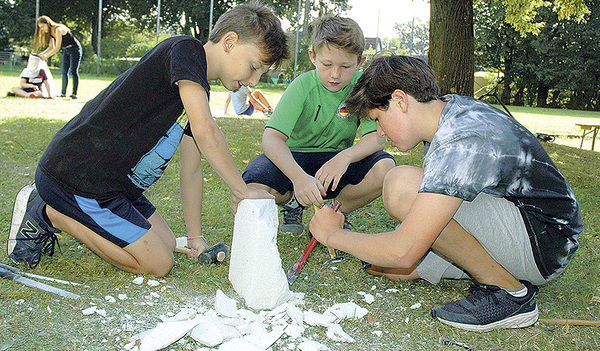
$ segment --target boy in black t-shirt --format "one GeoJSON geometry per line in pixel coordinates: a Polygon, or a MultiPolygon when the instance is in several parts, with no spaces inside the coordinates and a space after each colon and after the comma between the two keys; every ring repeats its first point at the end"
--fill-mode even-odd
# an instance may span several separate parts
{"type": "Polygon", "coordinates": [[[373,265],[370,272],[397,280],[423,279],[435,284],[443,278],[461,279],[470,277],[474,280],[467,297],[433,309],[432,317],[451,326],[474,331],[486,331],[498,328],[517,328],[530,326],[536,322],[539,314],[536,303],[537,287],[556,279],[566,268],[578,247],[578,236],[582,230],[582,218],[574,192],[534,135],[504,112],[474,98],[451,94],[439,97],[439,88],[432,70],[422,60],[405,56],[391,56],[375,59],[356,83],[346,102],[350,113],[363,113],[376,122],[380,136],[386,136],[399,151],[407,151],[424,141],[423,168],[400,166],[387,173],[383,187],[383,203],[388,214],[400,224],[393,231],[368,235],[342,230],[343,216],[325,208],[317,211],[310,224],[310,232],[324,245],[345,251],[373,265]]]}
{"type": "Polygon", "coordinates": [[[244,198],[271,198],[270,194],[247,186],[241,177],[221,131],[211,115],[208,102],[209,80],[219,79],[228,90],[235,90],[244,85],[255,85],[262,74],[272,65],[277,65],[289,55],[285,35],[278,20],[269,9],[253,1],[230,9],[218,19],[206,45],[187,35],[164,40],[143,57],[138,64],[120,76],[95,98],[87,103],[78,114],[61,129],[50,142],[38,166],[34,185],[25,186],[16,197],[8,243],[8,255],[16,262],[26,262],[33,266],[38,264],[42,253],[53,253],[56,231],[66,231],[113,265],[132,273],[165,276],[170,270],[174,262],[175,236],[153,205],[142,195],[161,175],[181,141],[181,196],[191,257],[195,258],[209,247],[201,233],[202,184],[201,156],[204,156],[230,189],[232,209],[244,198]],[[179,122],[184,108],[188,119],[185,129],[179,122]]]}

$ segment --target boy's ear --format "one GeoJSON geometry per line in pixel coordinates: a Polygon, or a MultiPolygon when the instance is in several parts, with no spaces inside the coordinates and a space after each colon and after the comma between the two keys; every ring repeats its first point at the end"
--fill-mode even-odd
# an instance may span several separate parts
{"type": "Polygon", "coordinates": [[[309,48],[308,51],[309,57],[312,63],[316,66],[316,55],[313,49],[311,48],[309,48]]]}
{"type": "Polygon", "coordinates": [[[231,31],[227,33],[222,37],[222,44],[225,51],[226,52],[230,52],[239,40],[239,37],[237,33],[233,31],[231,31]]]}
{"type": "Polygon", "coordinates": [[[398,104],[398,105],[403,112],[407,109],[408,105],[407,106],[408,101],[406,92],[400,89],[395,89],[391,95],[392,101],[391,103],[398,104]]]}

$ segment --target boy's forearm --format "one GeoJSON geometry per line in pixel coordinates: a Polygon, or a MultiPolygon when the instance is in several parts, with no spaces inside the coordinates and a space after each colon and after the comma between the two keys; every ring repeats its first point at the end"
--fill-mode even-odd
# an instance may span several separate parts
{"type": "Polygon", "coordinates": [[[275,164],[279,170],[287,176],[291,181],[306,174],[302,168],[296,163],[289,148],[284,140],[276,137],[271,137],[267,135],[263,137],[263,141],[262,146],[265,156],[275,164]]]}
{"type": "Polygon", "coordinates": [[[180,149],[180,157],[181,161],[180,172],[180,195],[186,228],[188,237],[195,237],[202,234],[201,225],[201,219],[203,192],[203,172],[201,162],[201,157],[198,148],[191,137],[184,136],[181,142],[180,149]]]}
{"type": "Polygon", "coordinates": [[[352,146],[340,152],[340,155],[347,157],[351,163],[357,162],[374,153],[383,150],[386,142],[385,138],[382,138],[377,135],[378,134],[373,132],[368,134],[364,136],[356,143],[352,146]]]}
{"type": "Polygon", "coordinates": [[[203,128],[203,136],[195,139],[198,145],[202,154],[217,173],[230,189],[233,192],[239,197],[247,191],[247,186],[241,177],[234,160],[230,152],[224,136],[216,124],[207,128],[203,128]]]}

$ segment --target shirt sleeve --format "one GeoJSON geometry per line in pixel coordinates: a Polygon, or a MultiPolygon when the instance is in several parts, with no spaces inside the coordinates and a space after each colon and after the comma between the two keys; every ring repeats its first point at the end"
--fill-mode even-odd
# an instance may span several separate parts
{"type": "Polygon", "coordinates": [[[487,188],[492,189],[498,185],[502,173],[503,158],[497,149],[475,134],[454,135],[450,141],[439,144],[435,143],[430,146],[424,158],[424,173],[419,192],[430,193],[437,193],[460,198],[467,201],[472,201],[482,190],[487,188]]]}
{"type": "Polygon", "coordinates": [[[210,89],[206,74],[207,68],[205,53],[204,49],[199,41],[193,40],[183,40],[172,47],[171,53],[168,57],[166,71],[169,72],[169,79],[174,88],[177,81],[182,80],[189,80],[200,84],[208,93],[210,89]]]}
{"type": "Polygon", "coordinates": [[[293,81],[284,92],[280,100],[274,110],[272,115],[265,126],[275,129],[289,137],[304,109],[304,98],[306,94],[303,88],[303,76],[300,76],[293,81]]]}

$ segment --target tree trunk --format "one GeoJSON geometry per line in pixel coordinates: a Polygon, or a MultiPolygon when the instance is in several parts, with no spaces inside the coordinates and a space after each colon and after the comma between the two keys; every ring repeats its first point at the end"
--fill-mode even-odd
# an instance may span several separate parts
{"type": "Polygon", "coordinates": [[[474,53],[473,0],[430,0],[430,37],[429,64],[434,70],[442,94],[454,93],[462,95],[473,96],[474,92],[474,53]]]}
{"type": "Polygon", "coordinates": [[[538,87],[537,96],[537,107],[546,107],[548,106],[547,102],[549,94],[549,88],[545,86],[540,86],[538,87]]]}

